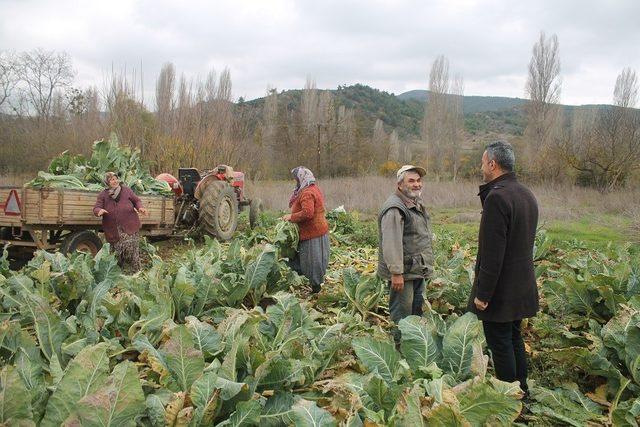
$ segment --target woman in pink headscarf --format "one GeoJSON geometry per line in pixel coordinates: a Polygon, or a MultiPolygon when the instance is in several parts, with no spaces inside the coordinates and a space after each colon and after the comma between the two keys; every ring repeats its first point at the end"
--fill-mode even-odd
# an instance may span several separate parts
{"type": "Polygon", "coordinates": [[[316,183],[315,177],[311,171],[303,166],[295,167],[291,172],[296,182],[296,186],[289,200],[290,213],[281,218],[295,223],[299,226],[299,242],[297,255],[290,263],[292,268],[309,279],[314,293],[319,292],[324,279],[329,259],[329,227],[325,215],[324,197],[316,183]]]}

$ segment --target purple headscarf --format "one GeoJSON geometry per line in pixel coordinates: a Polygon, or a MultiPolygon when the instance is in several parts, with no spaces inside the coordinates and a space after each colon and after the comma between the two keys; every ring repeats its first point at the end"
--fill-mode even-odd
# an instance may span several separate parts
{"type": "Polygon", "coordinates": [[[301,166],[299,166],[290,171],[292,175],[296,181],[296,186],[292,193],[290,197],[289,203],[289,207],[291,207],[301,191],[305,188],[313,184],[316,182],[315,178],[312,172],[308,168],[301,166]]]}

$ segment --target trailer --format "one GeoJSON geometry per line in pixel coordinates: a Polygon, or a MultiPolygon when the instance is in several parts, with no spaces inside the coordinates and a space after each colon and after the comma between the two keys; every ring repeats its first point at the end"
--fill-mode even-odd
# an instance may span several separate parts
{"type": "MultiPolygon", "coordinates": [[[[98,235],[102,230],[101,218],[93,216],[93,208],[99,193],[90,191],[46,188],[39,189],[4,186],[0,188],[0,246],[8,243],[12,246],[30,249],[57,250],[67,253],[79,250],[97,253],[102,246],[102,241],[98,235]]],[[[175,220],[174,215],[174,198],[157,195],[141,195],[141,201],[149,214],[140,216],[141,225],[140,236],[168,236],[173,233],[175,220]]]]}

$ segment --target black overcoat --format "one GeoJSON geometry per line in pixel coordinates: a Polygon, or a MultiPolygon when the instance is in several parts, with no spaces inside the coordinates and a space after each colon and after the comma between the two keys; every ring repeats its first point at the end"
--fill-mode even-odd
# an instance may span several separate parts
{"type": "Polygon", "coordinates": [[[480,187],[479,195],[483,207],[478,240],[479,245],[475,269],[475,277],[468,306],[481,320],[497,322],[508,322],[534,316],[540,307],[533,263],[533,251],[538,218],[538,208],[536,199],[530,190],[518,182],[514,173],[507,173],[480,187]],[[483,311],[477,310],[473,302],[475,297],[488,303],[488,307],[483,311]]]}

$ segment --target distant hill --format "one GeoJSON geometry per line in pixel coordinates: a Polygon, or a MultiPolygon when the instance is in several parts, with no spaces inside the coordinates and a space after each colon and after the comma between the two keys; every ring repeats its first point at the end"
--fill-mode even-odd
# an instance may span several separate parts
{"type": "MultiPolygon", "coordinates": [[[[525,105],[527,101],[526,99],[505,97],[483,96],[463,96],[463,110],[464,114],[468,114],[491,111],[503,111],[521,107],[525,105]]],[[[397,95],[397,98],[403,100],[416,100],[422,103],[426,102],[430,91],[424,90],[413,90],[397,95]]]]}
{"type": "MultiPolygon", "coordinates": [[[[336,106],[342,105],[355,111],[357,120],[364,132],[372,132],[375,121],[380,118],[389,132],[395,129],[401,138],[419,137],[421,123],[423,119],[426,99],[428,92],[416,90],[404,93],[399,96],[364,85],[357,84],[350,86],[339,86],[336,90],[331,90],[336,106]]],[[[510,134],[518,135],[523,133],[525,122],[522,108],[527,100],[515,98],[470,96],[465,96],[463,100],[463,109],[465,117],[465,128],[470,135],[477,135],[487,133],[510,134]]],[[[290,110],[297,108],[301,101],[302,90],[288,90],[278,94],[279,102],[290,110]]],[[[245,102],[255,108],[261,109],[264,103],[264,97],[245,102]]]]}
{"type": "MultiPolygon", "coordinates": [[[[340,86],[336,89],[330,91],[337,107],[342,105],[355,111],[356,119],[361,132],[368,134],[372,133],[374,124],[377,119],[382,120],[388,133],[395,129],[401,138],[408,139],[419,137],[421,124],[424,114],[425,103],[430,92],[426,90],[414,90],[397,95],[359,84],[348,86],[340,86]]],[[[522,135],[526,126],[525,106],[528,100],[520,98],[485,96],[463,96],[464,125],[468,136],[473,139],[477,137],[501,135],[522,135]]],[[[303,90],[289,90],[278,93],[279,104],[291,112],[300,105],[303,90]]],[[[242,104],[253,110],[252,116],[257,119],[261,114],[264,98],[260,98],[246,101],[242,104]]],[[[576,109],[598,109],[611,107],[603,105],[590,105],[576,106],[562,105],[564,112],[570,114],[576,109]]]]}

